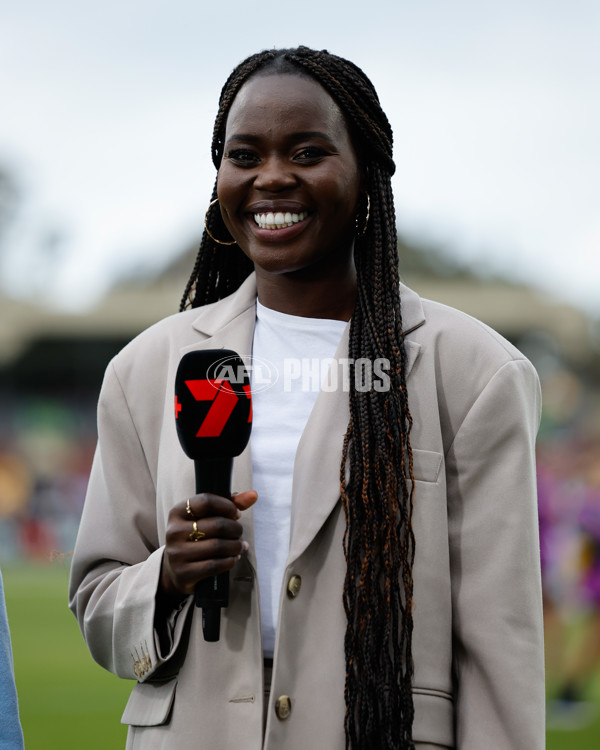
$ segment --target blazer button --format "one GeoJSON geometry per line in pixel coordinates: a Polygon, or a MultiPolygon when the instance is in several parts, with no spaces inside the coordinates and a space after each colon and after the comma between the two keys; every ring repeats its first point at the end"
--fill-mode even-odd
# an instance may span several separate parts
{"type": "Polygon", "coordinates": [[[287,587],[287,592],[289,597],[293,599],[299,594],[302,582],[301,577],[297,575],[292,575],[289,579],[287,587]]]}
{"type": "Polygon", "coordinates": [[[277,700],[275,705],[275,709],[277,717],[281,720],[286,720],[290,716],[291,710],[291,699],[286,695],[281,695],[277,700]]]}

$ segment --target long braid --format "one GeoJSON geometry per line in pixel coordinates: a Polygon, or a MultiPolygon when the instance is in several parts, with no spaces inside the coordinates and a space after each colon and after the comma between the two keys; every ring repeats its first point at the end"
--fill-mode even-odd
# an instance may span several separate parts
{"type": "Polygon", "coordinates": [[[344,478],[347,460],[352,471],[346,487],[342,484],[342,499],[347,520],[345,547],[348,568],[344,591],[344,602],[348,623],[345,646],[347,663],[353,667],[347,671],[346,697],[348,710],[346,721],[348,747],[373,750],[411,747],[413,711],[411,688],[412,670],[412,566],[414,559],[414,538],[412,530],[412,459],[409,436],[411,419],[407,401],[405,378],[406,360],[401,334],[401,315],[398,295],[389,292],[398,285],[397,261],[388,250],[391,239],[395,242],[395,219],[388,177],[376,166],[371,170],[370,183],[382,200],[372,202],[371,235],[354,246],[358,281],[358,298],[351,326],[350,359],[386,357],[390,362],[391,389],[388,393],[350,391],[350,420],[341,471],[344,478]],[[390,227],[394,227],[394,236],[390,237],[390,227]]]}
{"type": "MultiPolygon", "coordinates": [[[[250,261],[237,246],[225,247],[219,245],[204,231],[193,269],[185,288],[180,305],[180,311],[184,310],[191,301],[191,307],[197,307],[220,299],[234,292],[253,270],[253,265],[250,261]]],[[[212,236],[227,238],[227,231],[218,210],[211,210],[207,220],[212,236]]],[[[216,182],[211,200],[217,198],[216,182]]]]}
{"type": "MultiPolygon", "coordinates": [[[[327,52],[301,47],[289,50],[268,50],[249,57],[234,70],[222,89],[213,136],[212,157],[218,169],[223,153],[225,127],[229,109],[242,85],[254,74],[289,73],[307,76],[319,82],[344,113],[371,200],[371,216],[365,235],[356,238],[354,251],[358,291],[350,329],[349,360],[384,358],[389,361],[390,388],[385,392],[349,390],[350,419],[344,442],[340,473],[340,492],[347,525],[343,542],[347,568],[342,599],[348,621],[344,644],[346,664],[346,750],[412,750],[413,699],[412,694],[412,627],[414,540],[412,522],[414,481],[410,440],[411,419],[406,388],[406,362],[399,292],[396,225],[391,180],[395,168],[392,158],[392,131],[371,82],[356,65],[327,52]]],[[[204,233],[195,266],[182,299],[182,309],[190,302],[195,307],[218,299],[234,291],[252,269],[239,247],[220,248],[204,233]]],[[[219,237],[226,231],[217,218],[219,237]]]]}

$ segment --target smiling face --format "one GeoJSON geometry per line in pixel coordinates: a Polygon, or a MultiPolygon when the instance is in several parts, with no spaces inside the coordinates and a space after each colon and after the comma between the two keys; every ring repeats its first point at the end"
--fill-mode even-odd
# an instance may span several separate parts
{"type": "Polygon", "coordinates": [[[361,183],[361,174],[343,115],[329,94],[316,82],[308,78],[291,74],[259,75],[253,77],[242,86],[231,107],[227,120],[223,158],[219,169],[217,189],[223,219],[233,238],[254,263],[258,276],[301,272],[305,276],[318,278],[332,273],[346,274],[351,265],[354,222],[361,183]]]}

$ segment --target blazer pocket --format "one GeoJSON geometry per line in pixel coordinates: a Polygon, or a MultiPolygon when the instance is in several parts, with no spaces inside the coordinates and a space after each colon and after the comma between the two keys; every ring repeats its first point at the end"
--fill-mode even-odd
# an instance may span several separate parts
{"type": "Polygon", "coordinates": [[[430,482],[433,483],[437,482],[442,464],[442,454],[436,452],[416,449],[413,452],[413,473],[416,481],[430,482]]]}
{"type": "Polygon", "coordinates": [[[151,682],[137,683],[131,694],[121,719],[121,723],[134,726],[156,726],[166,724],[169,719],[174,700],[177,682],[177,678],[164,682],[151,682]]]}

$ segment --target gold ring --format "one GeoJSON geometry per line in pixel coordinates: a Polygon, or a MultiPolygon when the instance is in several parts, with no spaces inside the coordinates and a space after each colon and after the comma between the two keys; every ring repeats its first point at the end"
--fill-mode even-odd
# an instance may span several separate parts
{"type": "Polygon", "coordinates": [[[186,504],[186,512],[189,517],[194,518],[196,518],[195,517],[191,509],[190,500],[188,497],[186,504]]]}
{"type": "Polygon", "coordinates": [[[205,537],[206,533],[198,530],[197,526],[197,522],[195,519],[193,522],[193,531],[189,534],[188,539],[195,542],[205,537]]]}

